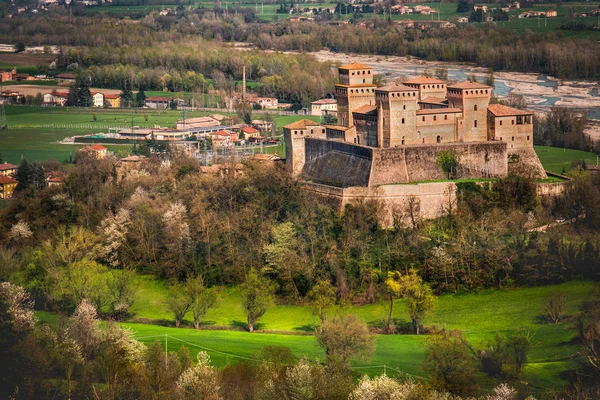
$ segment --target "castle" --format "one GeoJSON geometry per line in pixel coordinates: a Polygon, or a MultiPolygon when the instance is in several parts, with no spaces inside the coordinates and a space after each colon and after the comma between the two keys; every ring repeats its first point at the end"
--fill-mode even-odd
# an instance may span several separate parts
{"type": "MultiPolygon", "coordinates": [[[[414,189],[399,189],[393,185],[441,180],[446,177],[437,164],[439,154],[443,151],[455,153],[458,161],[456,178],[486,178],[505,177],[510,172],[525,172],[537,178],[547,178],[533,147],[533,113],[490,102],[492,87],[476,82],[462,82],[454,84],[428,77],[419,77],[396,84],[378,87],[373,83],[373,67],[352,63],[339,67],[339,83],[334,87],[338,103],[338,126],[324,125],[308,120],[301,120],[283,127],[286,150],[286,164],[291,173],[302,178],[316,192],[340,198],[343,205],[350,198],[376,198],[397,203],[407,197],[400,194],[414,189]]],[[[428,209],[423,216],[436,216],[436,212],[428,209]]]]}

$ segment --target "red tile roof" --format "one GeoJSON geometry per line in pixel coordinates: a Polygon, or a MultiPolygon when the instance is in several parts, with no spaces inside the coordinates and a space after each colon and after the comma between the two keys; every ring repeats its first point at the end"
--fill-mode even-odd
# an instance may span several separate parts
{"type": "Polygon", "coordinates": [[[19,168],[15,165],[6,162],[1,164],[0,165],[0,171],[11,170],[11,169],[15,169],[19,168]]]}
{"type": "Polygon", "coordinates": [[[283,127],[283,128],[290,129],[299,129],[301,130],[306,129],[310,126],[317,126],[320,124],[311,120],[305,119],[303,119],[289,124],[283,127]]]}
{"type": "Polygon", "coordinates": [[[362,64],[354,62],[352,63],[346,64],[342,66],[339,67],[339,69],[350,70],[355,70],[372,69],[374,68],[363,64],[362,64]]]}
{"type": "Polygon", "coordinates": [[[428,97],[421,100],[420,101],[421,103],[436,104],[446,104],[446,99],[434,97],[428,97]]]}
{"type": "Polygon", "coordinates": [[[373,112],[378,108],[374,105],[364,105],[352,111],[353,113],[364,114],[368,114],[373,112]]]}
{"type": "Polygon", "coordinates": [[[11,177],[7,176],[0,176],[0,184],[4,184],[17,183],[17,180],[11,177]]]}
{"type": "Polygon", "coordinates": [[[92,145],[90,146],[87,147],[91,150],[98,151],[108,150],[104,147],[105,146],[100,145],[92,145]]]}
{"type": "Polygon", "coordinates": [[[320,105],[327,104],[336,104],[337,102],[337,100],[335,99],[319,99],[321,100],[314,101],[310,104],[320,105]]]}
{"type": "Polygon", "coordinates": [[[145,102],[168,102],[172,99],[165,97],[153,96],[155,97],[150,97],[146,98],[145,102]]]}
{"type": "Polygon", "coordinates": [[[259,133],[260,131],[254,128],[250,127],[243,127],[245,128],[241,128],[241,132],[242,131],[249,134],[259,133]]]}
{"type": "Polygon", "coordinates": [[[105,99],[116,99],[120,98],[120,94],[106,94],[104,95],[105,99]]]}
{"type": "Polygon", "coordinates": [[[497,117],[502,116],[514,116],[531,115],[534,113],[510,107],[499,104],[492,104],[488,106],[488,111],[497,117]]]}

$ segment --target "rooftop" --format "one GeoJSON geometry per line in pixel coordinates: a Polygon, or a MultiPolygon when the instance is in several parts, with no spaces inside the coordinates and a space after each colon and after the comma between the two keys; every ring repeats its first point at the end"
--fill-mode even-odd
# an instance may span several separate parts
{"type": "Polygon", "coordinates": [[[318,105],[329,104],[336,104],[338,100],[334,99],[319,99],[321,100],[314,101],[310,104],[318,105]]]}
{"type": "Polygon", "coordinates": [[[420,76],[403,82],[405,84],[443,84],[447,83],[445,81],[434,78],[424,76],[420,76]]]}
{"type": "Polygon", "coordinates": [[[491,89],[491,87],[487,85],[486,85],[476,82],[464,81],[466,82],[459,82],[450,86],[448,86],[448,89],[491,89]]]}
{"type": "Polygon", "coordinates": [[[417,89],[400,84],[390,84],[392,85],[388,85],[381,87],[377,88],[376,91],[391,92],[401,92],[412,91],[410,92],[418,91],[418,89],[417,89]]]}
{"type": "Polygon", "coordinates": [[[102,151],[107,150],[107,148],[101,145],[90,145],[92,146],[88,146],[88,149],[96,151],[102,151]]]}
{"type": "Polygon", "coordinates": [[[502,116],[513,116],[532,115],[533,113],[531,112],[514,108],[499,104],[492,104],[488,106],[488,111],[497,117],[502,116]]]}
{"type": "Polygon", "coordinates": [[[446,99],[442,98],[432,97],[428,97],[421,100],[420,101],[421,103],[436,104],[447,104],[446,101],[446,99]]]}
{"type": "Polygon", "coordinates": [[[350,70],[364,70],[368,69],[372,70],[374,68],[369,66],[355,62],[347,64],[344,65],[339,67],[339,69],[350,70]]]}
{"type": "Polygon", "coordinates": [[[341,131],[346,131],[352,128],[348,127],[335,125],[325,125],[326,129],[336,130],[341,131]]]}
{"type": "Polygon", "coordinates": [[[0,171],[4,171],[13,169],[17,169],[18,167],[15,165],[5,162],[0,164],[0,171]]]}
{"type": "Polygon", "coordinates": [[[353,113],[364,114],[368,114],[373,112],[376,111],[377,107],[374,105],[364,105],[352,111],[353,113]]]}
{"type": "Polygon", "coordinates": [[[161,101],[166,102],[170,101],[170,98],[165,97],[153,96],[154,97],[150,97],[146,98],[146,101],[151,101],[149,102],[157,101],[161,101]]]}
{"type": "Polygon", "coordinates": [[[289,129],[299,129],[301,130],[306,129],[310,126],[317,126],[320,124],[318,123],[307,119],[303,119],[298,121],[297,121],[284,126],[284,128],[289,129]]]}
{"type": "Polygon", "coordinates": [[[7,176],[0,176],[0,184],[4,184],[17,183],[17,180],[11,177],[7,176]]]}
{"type": "Polygon", "coordinates": [[[455,113],[462,113],[462,110],[459,108],[440,108],[436,109],[421,109],[416,111],[416,114],[419,115],[440,114],[455,113]]]}

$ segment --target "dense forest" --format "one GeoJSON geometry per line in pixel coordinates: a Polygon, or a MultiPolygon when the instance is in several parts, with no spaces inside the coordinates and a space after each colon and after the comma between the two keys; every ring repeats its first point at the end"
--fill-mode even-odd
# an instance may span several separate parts
{"type": "MultiPolygon", "coordinates": [[[[264,23],[248,22],[244,13],[221,17],[205,10],[191,10],[177,16],[148,15],[137,22],[101,17],[92,18],[83,16],[75,19],[58,15],[38,17],[35,24],[23,24],[23,16],[0,22],[0,40],[9,43],[21,42],[33,45],[79,46],[93,48],[108,46],[113,50],[118,46],[122,53],[135,53],[134,48],[147,47],[162,48],[166,45],[185,44],[191,39],[197,37],[218,41],[249,42],[264,50],[316,51],[325,48],[337,51],[384,55],[413,56],[431,60],[454,62],[470,62],[497,70],[507,70],[544,73],[565,79],[596,79],[600,77],[600,51],[592,51],[600,45],[591,39],[567,38],[555,33],[520,33],[494,26],[482,28],[469,25],[451,30],[432,28],[425,31],[404,28],[384,21],[377,21],[371,26],[344,25],[340,26],[309,22],[299,24],[290,22],[264,23]],[[93,23],[95,35],[79,35],[80,30],[87,30],[93,23]]],[[[134,65],[141,68],[158,60],[147,57],[144,61],[134,65]]],[[[102,64],[113,64],[118,60],[102,64]]]]}

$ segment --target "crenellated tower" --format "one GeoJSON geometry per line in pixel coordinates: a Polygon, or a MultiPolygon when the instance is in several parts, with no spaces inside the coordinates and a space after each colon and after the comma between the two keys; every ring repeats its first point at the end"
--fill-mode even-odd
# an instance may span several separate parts
{"type": "Polygon", "coordinates": [[[463,110],[462,119],[458,126],[458,141],[465,142],[482,142],[487,140],[487,111],[492,91],[492,87],[476,82],[461,82],[448,87],[448,95],[449,107],[459,108],[463,110]]]}
{"type": "Polygon", "coordinates": [[[380,147],[388,148],[391,147],[398,147],[405,144],[414,144],[419,143],[416,126],[416,112],[418,108],[418,101],[419,93],[418,89],[402,85],[393,84],[375,89],[375,99],[380,108],[379,118],[381,119],[379,132],[381,137],[379,141],[380,147]]]}
{"type": "Polygon", "coordinates": [[[352,63],[339,67],[339,83],[335,85],[335,89],[338,106],[338,124],[342,126],[349,127],[354,126],[352,111],[357,109],[363,105],[375,105],[375,90],[376,86],[373,82],[373,68],[359,63],[352,63]]]}

